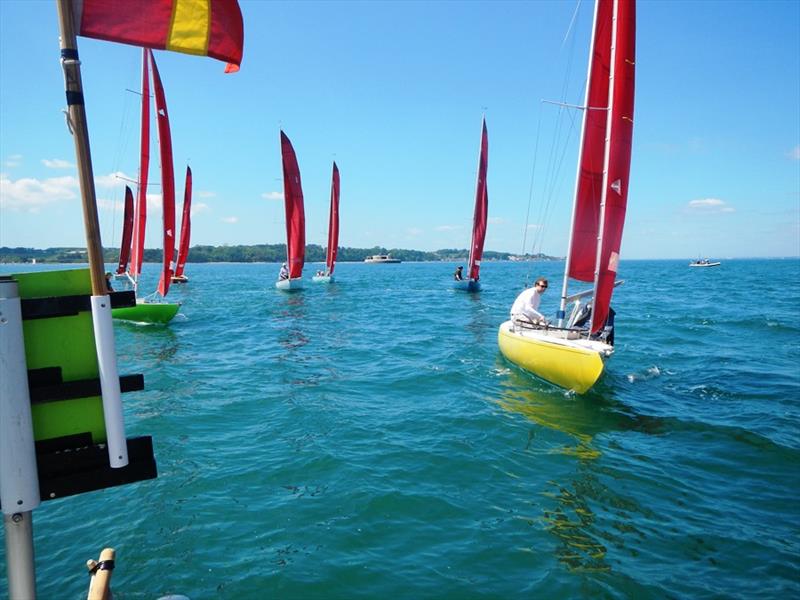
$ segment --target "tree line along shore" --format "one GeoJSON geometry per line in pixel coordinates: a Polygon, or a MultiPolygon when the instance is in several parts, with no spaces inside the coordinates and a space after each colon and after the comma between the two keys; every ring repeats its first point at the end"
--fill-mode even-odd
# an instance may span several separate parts
{"type": "MultiPolygon", "coordinates": [[[[232,245],[216,246],[198,245],[190,248],[187,262],[192,263],[227,262],[246,263],[253,262],[283,262],[286,258],[286,244],[264,244],[262,245],[232,245]]],[[[404,249],[387,249],[383,247],[363,248],[340,247],[337,254],[337,262],[363,262],[367,256],[389,254],[394,258],[408,262],[467,261],[468,249],[444,249],[433,251],[424,251],[404,249]]],[[[0,263],[86,263],[87,257],[85,248],[59,247],[45,249],[0,247],[0,263]]],[[[504,260],[561,260],[558,258],[540,254],[515,255],[507,252],[483,251],[483,261],[504,260]]],[[[325,262],[326,249],[322,246],[310,243],[306,248],[305,262],[325,262]]],[[[162,249],[145,249],[144,262],[160,262],[162,258],[162,249]]],[[[119,262],[119,249],[104,249],[104,262],[109,263],[119,262]]]]}

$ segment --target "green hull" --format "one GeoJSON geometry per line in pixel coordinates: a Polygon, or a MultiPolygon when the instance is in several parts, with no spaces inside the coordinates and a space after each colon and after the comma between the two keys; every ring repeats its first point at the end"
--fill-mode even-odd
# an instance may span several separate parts
{"type": "Polygon", "coordinates": [[[136,306],[123,308],[112,309],[112,318],[143,323],[165,324],[171,321],[177,313],[180,307],[179,303],[153,303],[139,302],[136,306]]]}

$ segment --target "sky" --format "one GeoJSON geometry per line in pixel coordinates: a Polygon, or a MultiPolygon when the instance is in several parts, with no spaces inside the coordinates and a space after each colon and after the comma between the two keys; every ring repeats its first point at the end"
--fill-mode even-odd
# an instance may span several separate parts
{"type": "MultiPolygon", "coordinates": [[[[223,74],[224,64],[209,58],[155,51],[171,118],[177,196],[180,201],[186,164],[193,168],[192,245],[285,243],[279,136],[281,127],[293,142],[302,173],[308,243],[326,244],[332,160],[341,170],[340,246],[429,250],[469,247],[481,120],[485,112],[489,134],[487,250],[565,256],[577,157],[580,112],[542,101],[582,104],[593,6],[587,1],[487,2],[275,2],[240,0],[245,30],[244,58],[238,74],[223,74]]],[[[642,0],[637,7],[636,103],[628,209],[621,258],[800,257],[800,1],[654,1],[642,0]]],[[[62,112],[65,104],[55,4],[52,0],[0,0],[0,246],[27,247],[85,246],[74,149],[62,112]]],[[[124,179],[137,179],[141,50],[131,46],[78,38],[102,239],[105,247],[119,245],[124,179]]],[[[147,247],[160,247],[158,185],[149,188],[150,212],[147,247]]],[[[156,150],[151,157],[150,182],[160,180],[156,150]]]]}

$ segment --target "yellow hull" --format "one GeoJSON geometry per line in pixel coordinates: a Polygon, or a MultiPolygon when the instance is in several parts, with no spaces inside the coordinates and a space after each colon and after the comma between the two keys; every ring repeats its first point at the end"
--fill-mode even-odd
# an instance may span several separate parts
{"type": "Polygon", "coordinates": [[[547,339],[546,332],[522,334],[511,330],[510,321],[501,324],[498,334],[498,344],[501,352],[509,361],[543,379],[558,386],[583,394],[593,386],[604,372],[604,358],[612,352],[611,347],[603,344],[577,340],[547,339]]]}

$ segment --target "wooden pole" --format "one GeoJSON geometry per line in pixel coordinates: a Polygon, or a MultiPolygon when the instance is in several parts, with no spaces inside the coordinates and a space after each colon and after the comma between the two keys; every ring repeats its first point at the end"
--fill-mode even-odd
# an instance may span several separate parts
{"type": "Polygon", "coordinates": [[[111,578],[115,564],[115,550],[112,548],[104,548],[101,553],[99,561],[91,560],[87,561],[87,568],[91,574],[90,584],[88,593],[87,600],[110,600],[111,596],[111,578]]]}
{"type": "Polygon", "coordinates": [[[60,44],[68,108],[68,118],[74,141],[77,160],[81,193],[88,260],[91,274],[92,296],[107,295],[102,247],[91,158],[79,60],[71,0],[57,0],[57,4],[60,30],[60,44]]]}

